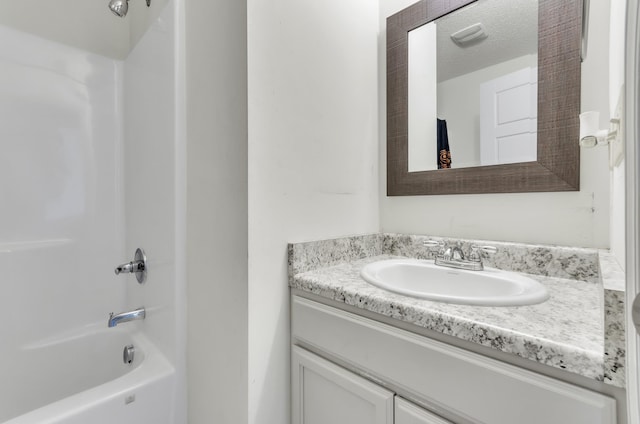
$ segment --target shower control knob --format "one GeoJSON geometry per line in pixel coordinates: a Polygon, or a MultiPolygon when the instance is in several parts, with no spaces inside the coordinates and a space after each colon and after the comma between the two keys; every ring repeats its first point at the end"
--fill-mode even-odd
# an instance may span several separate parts
{"type": "Polygon", "coordinates": [[[115,274],[117,275],[121,273],[134,273],[139,271],[143,271],[145,268],[145,266],[143,262],[128,262],[130,263],[122,264],[115,268],[115,274]]]}
{"type": "Polygon", "coordinates": [[[135,273],[137,281],[141,284],[146,280],[147,270],[146,260],[146,256],[144,252],[141,248],[138,248],[135,253],[134,260],[130,262],[120,265],[115,268],[115,274],[118,275],[122,273],[135,273]]]}

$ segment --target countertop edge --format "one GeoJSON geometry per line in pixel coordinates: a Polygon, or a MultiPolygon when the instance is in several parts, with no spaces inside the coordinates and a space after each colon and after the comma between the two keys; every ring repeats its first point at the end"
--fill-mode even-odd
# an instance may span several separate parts
{"type": "Polygon", "coordinates": [[[473,323],[465,319],[443,314],[421,310],[383,298],[372,298],[341,287],[320,287],[312,281],[305,280],[304,276],[297,275],[293,277],[290,287],[348,305],[437,332],[446,335],[451,336],[546,365],[584,376],[599,381],[605,381],[604,364],[603,356],[595,352],[564,345],[530,336],[478,323],[473,323]],[[411,315],[421,315],[421,320],[407,319],[411,315]],[[388,308],[392,313],[382,313],[380,308],[388,308]]]}

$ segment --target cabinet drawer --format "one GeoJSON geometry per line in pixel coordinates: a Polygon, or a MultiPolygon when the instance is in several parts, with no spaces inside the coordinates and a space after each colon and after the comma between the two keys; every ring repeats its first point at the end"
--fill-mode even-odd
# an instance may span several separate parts
{"type": "Polygon", "coordinates": [[[616,424],[615,399],[476,354],[347,312],[293,295],[292,308],[292,339],[294,343],[302,342],[320,352],[324,352],[399,390],[408,392],[437,411],[444,410],[470,422],[492,424],[578,423],[583,424],[616,424]]]}

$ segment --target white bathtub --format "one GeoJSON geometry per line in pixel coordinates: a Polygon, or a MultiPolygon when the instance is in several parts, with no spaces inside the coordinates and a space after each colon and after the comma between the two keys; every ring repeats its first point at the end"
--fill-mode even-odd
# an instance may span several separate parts
{"type": "Polygon", "coordinates": [[[43,341],[24,347],[16,352],[15,360],[0,364],[0,423],[13,424],[173,424],[175,389],[175,370],[162,354],[141,334],[129,334],[125,328],[90,328],[80,333],[43,341]],[[124,347],[132,343],[136,350],[134,362],[130,365],[124,364],[122,356],[124,347]]]}

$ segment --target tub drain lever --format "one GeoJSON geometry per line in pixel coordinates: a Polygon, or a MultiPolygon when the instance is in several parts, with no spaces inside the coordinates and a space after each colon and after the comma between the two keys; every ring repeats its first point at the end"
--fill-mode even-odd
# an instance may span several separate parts
{"type": "Polygon", "coordinates": [[[131,365],[133,362],[135,354],[135,349],[133,345],[128,345],[124,347],[123,354],[123,362],[128,365],[131,365]]]}
{"type": "Polygon", "coordinates": [[[146,260],[146,256],[144,252],[141,248],[138,248],[135,253],[134,260],[130,262],[120,265],[115,268],[115,274],[118,275],[122,273],[136,273],[136,278],[139,283],[143,283],[146,279],[147,269],[146,260]]]}

